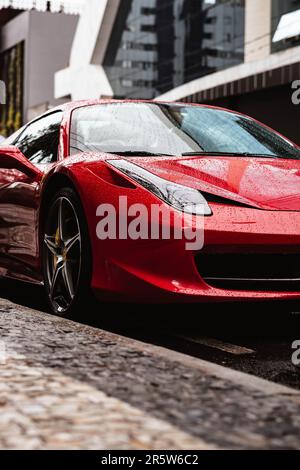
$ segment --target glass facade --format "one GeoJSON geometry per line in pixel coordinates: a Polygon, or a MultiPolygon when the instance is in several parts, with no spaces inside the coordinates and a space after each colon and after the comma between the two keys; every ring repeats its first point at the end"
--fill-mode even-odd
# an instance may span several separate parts
{"type": "Polygon", "coordinates": [[[194,79],[243,62],[244,54],[245,0],[123,0],[113,29],[113,33],[104,63],[105,69],[116,97],[143,98],[150,99],[175,87],[194,79]]]}
{"type": "Polygon", "coordinates": [[[0,54],[0,78],[6,85],[6,105],[0,105],[0,134],[4,137],[11,134],[21,127],[22,123],[23,105],[23,87],[24,65],[24,47],[23,43],[19,43],[14,47],[0,54]]]}
{"type": "Polygon", "coordinates": [[[300,15],[300,0],[272,0],[272,45],[271,49],[273,53],[295,46],[300,44],[300,22],[298,14],[295,13],[298,12],[300,15]],[[294,12],[295,14],[290,16],[286,23],[282,22],[282,17],[287,14],[291,13],[294,12]],[[276,34],[279,38],[285,36],[289,36],[292,30],[294,35],[291,37],[285,37],[280,40],[276,40],[276,34]]]}

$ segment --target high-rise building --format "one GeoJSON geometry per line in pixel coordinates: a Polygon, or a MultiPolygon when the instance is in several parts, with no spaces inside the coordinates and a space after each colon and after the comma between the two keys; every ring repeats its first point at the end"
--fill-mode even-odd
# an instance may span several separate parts
{"type": "MultiPolygon", "coordinates": [[[[244,58],[241,62],[224,70],[220,67],[218,71],[205,76],[200,75],[160,95],[159,99],[176,100],[184,100],[190,102],[205,103],[227,107],[250,115],[270,125],[300,144],[299,129],[300,106],[295,103],[292,99],[295,83],[300,83],[300,0],[245,0],[244,47],[244,58]]],[[[225,9],[228,2],[221,2],[225,9]]]]}
{"type": "Polygon", "coordinates": [[[225,2],[218,0],[213,2],[202,0],[125,0],[117,12],[112,33],[103,63],[104,67],[115,97],[133,97],[152,98],[175,87],[195,78],[241,63],[244,57],[244,2],[233,0],[225,2]]]}

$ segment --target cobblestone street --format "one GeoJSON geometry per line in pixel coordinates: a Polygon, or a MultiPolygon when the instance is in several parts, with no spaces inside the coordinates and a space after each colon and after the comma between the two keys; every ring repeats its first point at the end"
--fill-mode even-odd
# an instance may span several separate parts
{"type": "Polygon", "coordinates": [[[245,448],[298,449],[300,442],[300,392],[295,390],[159,347],[145,344],[94,328],[62,319],[27,308],[18,306],[7,300],[0,300],[0,333],[1,349],[0,372],[0,445],[2,449],[215,449],[245,448]]]}

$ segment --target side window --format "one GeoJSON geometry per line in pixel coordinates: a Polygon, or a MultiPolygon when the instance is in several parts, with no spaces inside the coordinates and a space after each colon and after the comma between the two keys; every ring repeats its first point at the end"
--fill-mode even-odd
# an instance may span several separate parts
{"type": "Polygon", "coordinates": [[[54,112],[28,125],[25,130],[20,136],[15,144],[26,157],[34,164],[46,164],[51,163],[57,160],[58,152],[60,130],[60,126],[62,118],[62,112],[54,112]]]}
{"type": "MultiPolygon", "coordinates": [[[[5,146],[14,145],[14,144],[17,140],[19,136],[24,131],[25,127],[24,125],[23,127],[18,130],[12,134],[7,138],[0,142],[0,146],[5,146]]],[[[1,136],[0,139],[1,141],[1,136]]]]}

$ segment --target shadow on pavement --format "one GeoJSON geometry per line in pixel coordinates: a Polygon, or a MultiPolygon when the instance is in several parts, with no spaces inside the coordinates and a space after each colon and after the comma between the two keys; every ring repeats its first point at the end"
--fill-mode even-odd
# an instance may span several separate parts
{"type": "MultiPolygon", "coordinates": [[[[300,303],[282,302],[232,303],[220,303],[185,305],[158,305],[116,304],[101,303],[91,299],[91,301],[79,319],[80,322],[99,328],[107,329],[116,333],[125,335],[131,332],[145,335],[154,333],[159,336],[168,332],[175,331],[193,335],[197,334],[209,336],[225,336],[231,340],[245,338],[265,339],[272,338],[282,338],[293,337],[299,329],[300,323],[300,303]]],[[[0,283],[0,297],[11,301],[19,305],[45,312],[50,313],[47,304],[42,287],[11,280],[3,279],[0,283]]]]}

